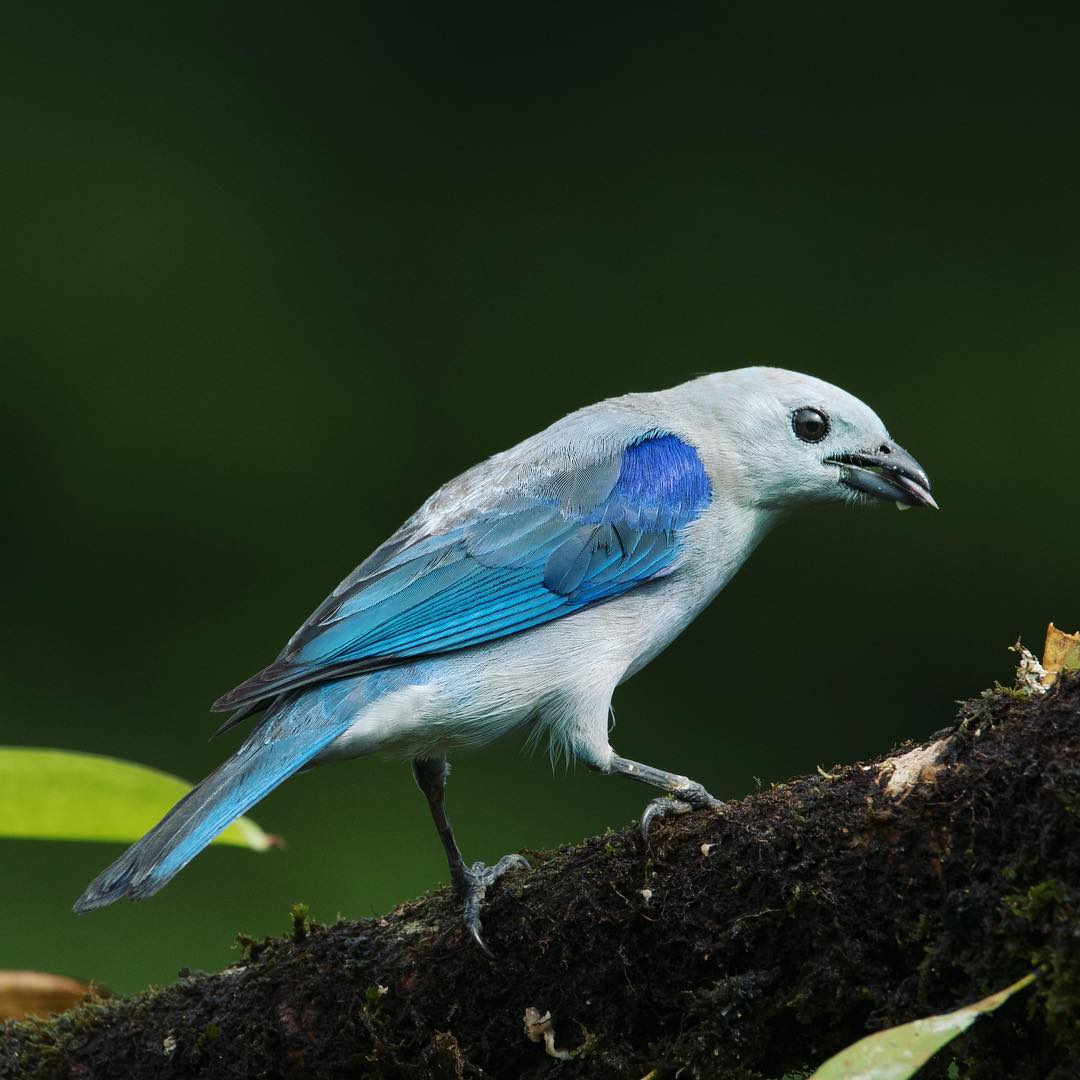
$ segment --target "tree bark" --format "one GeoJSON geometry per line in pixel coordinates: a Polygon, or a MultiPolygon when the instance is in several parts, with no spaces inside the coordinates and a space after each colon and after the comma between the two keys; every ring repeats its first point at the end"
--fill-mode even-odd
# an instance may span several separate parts
{"type": "Polygon", "coordinates": [[[1062,1078],[1080,1076],[1080,677],[1070,677],[1042,697],[1001,690],[962,705],[956,726],[920,746],[905,745],[885,758],[799,779],[713,811],[656,822],[647,848],[634,828],[529,857],[535,869],[503,878],[488,894],[483,923],[494,961],[462,933],[459,904],[446,890],[401,906],[383,918],[317,927],[298,914],[292,936],[246,943],[246,958],[218,974],[186,974],[172,987],[82,1006],[49,1021],[10,1023],[0,1028],[0,1077],[473,1077],[641,1077],[776,1078],[801,1074],[869,1031],[969,1003],[1036,969],[1038,982],[939,1053],[925,1075],[973,1077],[1062,1078]],[[522,1023],[529,1008],[535,1009],[531,1041],[522,1023]]]}

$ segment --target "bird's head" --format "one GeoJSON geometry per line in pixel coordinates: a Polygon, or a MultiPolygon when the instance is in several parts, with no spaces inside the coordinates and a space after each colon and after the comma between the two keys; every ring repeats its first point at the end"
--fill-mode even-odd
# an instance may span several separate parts
{"type": "Polygon", "coordinates": [[[780,369],[756,367],[706,376],[714,406],[721,412],[725,458],[739,476],[743,492],[759,506],[780,511],[807,502],[841,501],[852,502],[891,501],[903,510],[913,505],[937,508],[926,473],[914,458],[892,439],[882,421],[866,404],[838,387],[812,377],[780,369]]]}

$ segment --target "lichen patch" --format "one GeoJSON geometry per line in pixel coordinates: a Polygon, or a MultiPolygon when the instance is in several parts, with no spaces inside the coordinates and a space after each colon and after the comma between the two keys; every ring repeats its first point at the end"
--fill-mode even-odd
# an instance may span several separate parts
{"type": "Polygon", "coordinates": [[[950,738],[943,738],[882,763],[881,768],[881,776],[889,775],[885,787],[885,793],[891,797],[902,800],[908,796],[914,788],[922,784],[933,785],[936,781],[938,775],[945,766],[939,763],[950,738]]]}

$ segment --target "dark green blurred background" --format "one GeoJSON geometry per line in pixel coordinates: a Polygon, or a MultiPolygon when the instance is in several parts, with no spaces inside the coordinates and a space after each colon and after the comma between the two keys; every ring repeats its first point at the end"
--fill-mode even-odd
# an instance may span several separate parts
{"type": "MultiPolygon", "coordinates": [[[[65,747],[117,755],[198,779],[237,744],[236,734],[208,746],[210,700],[267,662],[325,593],[445,479],[579,406],[609,395],[667,386],[704,371],[764,362],[816,373],[864,397],[929,471],[942,513],[819,510],[787,524],[678,643],[616,696],[619,752],[694,776],[723,797],[923,736],[949,722],[955,700],[1010,674],[1009,642],[1040,643],[1047,620],[1080,625],[1076,561],[1075,447],[1080,368],[1080,228],[1075,36],[1069,27],[980,8],[977,21],[936,8],[752,4],[719,11],[511,8],[498,15],[388,4],[341,18],[257,5],[156,10],[28,5],[7,11],[0,47],[0,364],[6,555],[0,673],[0,743],[65,747]]],[[[335,766],[288,782],[253,814],[291,846],[264,856],[213,848],[155,899],[75,919],[68,905],[119,846],[0,842],[0,964],[91,976],[121,991],[172,979],[179,967],[226,964],[235,931],[278,932],[299,898],[321,919],[374,914],[445,880],[442,852],[406,765],[371,760],[335,766]]],[[[572,840],[632,819],[648,792],[580,769],[564,776],[510,742],[458,761],[449,800],[468,858],[572,840]]]]}

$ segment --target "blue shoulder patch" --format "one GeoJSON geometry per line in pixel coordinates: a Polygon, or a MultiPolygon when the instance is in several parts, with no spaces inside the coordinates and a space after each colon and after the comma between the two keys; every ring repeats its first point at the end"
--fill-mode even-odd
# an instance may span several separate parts
{"type": "Polygon", "coordinates": [[[710,502],[712,494],[711,484],[695,448],[675,435],[664,432],[650,432],[635,440],[622,454],[618,478],[605,499],[588,512],[576,515],[582,523],[620,523],[630,528],[651,531],[669,531],[677,529],[693,520],[710,502]]]}
{"type": "Polygon", "coordinates": [[[631,444],[623,454],[619,478],[606,503],[604,520],[613,521],[621,518],[633,527],[642,527],[633,520],[634,513],[661,511],[661,517],[648,522],[646,527],[677,528],[694,519],[711,499],[711,484],[695,448],[672,434],[648,434],[631,444]]]}

